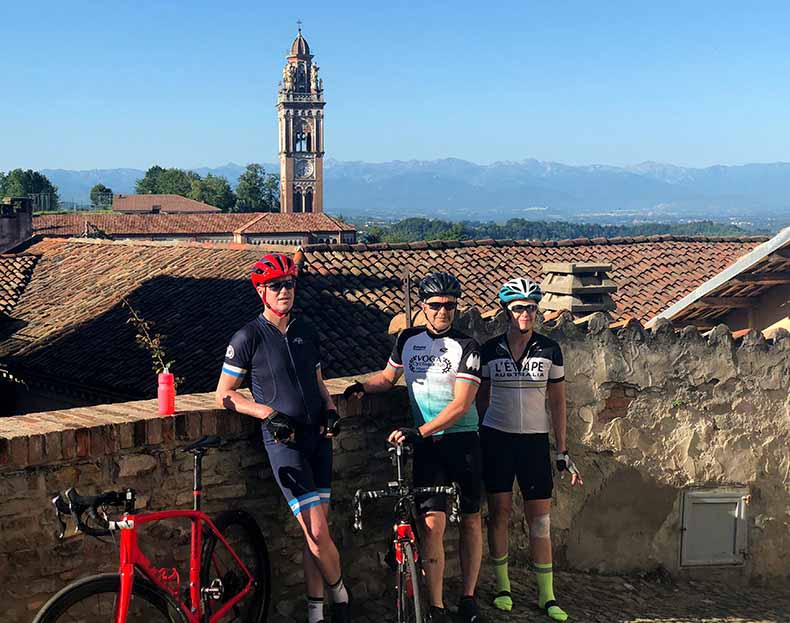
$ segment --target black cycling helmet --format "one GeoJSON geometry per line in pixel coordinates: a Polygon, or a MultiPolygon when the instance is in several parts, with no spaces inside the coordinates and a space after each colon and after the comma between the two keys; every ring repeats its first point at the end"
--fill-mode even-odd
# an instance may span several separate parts
{"type": "Polygon", "coordinates": [[[460,283],[456,277],[446,272],[436,272],[428,275],[419,282],[419,296],[422,301],[435,296],[445,296],[460,297],[462,290],[460,283]]]}

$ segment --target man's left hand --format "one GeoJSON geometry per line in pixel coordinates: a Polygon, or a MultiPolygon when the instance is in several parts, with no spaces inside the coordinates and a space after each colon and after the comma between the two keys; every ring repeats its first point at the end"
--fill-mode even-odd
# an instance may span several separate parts
{"type": "Polygon", "coordinates": [[[326,411],[326,422],[324,430],[324,437],[330,438],[338,436],[341,430],[340,418],[337,411],[334,409],[330,409],[326,411]]]}

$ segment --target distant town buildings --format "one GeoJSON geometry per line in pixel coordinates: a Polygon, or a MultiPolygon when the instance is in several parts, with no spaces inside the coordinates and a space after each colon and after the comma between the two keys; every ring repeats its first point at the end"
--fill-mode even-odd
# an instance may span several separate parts
{"type": "Polygon", "coordinates": [[[220,209],[205,203],[174,194],[139,194],[129,195],[117,194],[113,196],[112,209],[115,213],[126,214],[204,214],[221,213],[220,209]]]}

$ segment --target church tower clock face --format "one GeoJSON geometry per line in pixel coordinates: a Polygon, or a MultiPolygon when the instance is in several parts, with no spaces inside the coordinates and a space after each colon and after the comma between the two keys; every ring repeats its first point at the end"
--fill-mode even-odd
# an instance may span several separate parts
{"type": "Polygon", "coordinates": [[[325,107],[323,81],[319,76],[319,68],[301,31],[301,26],[293,42],[283,71],[278,93],[277,106],[279,126],[280,192],[281,212],[294,213],[323,212],[324,105],[325,107]]]}
{"type": "Polygon", "coordinates": [[[297,177],[305,178],[313,176],[314,169],[312,161],[310,159],[302,158],[298,158],[295,162],[295,173],[297,177]]]}

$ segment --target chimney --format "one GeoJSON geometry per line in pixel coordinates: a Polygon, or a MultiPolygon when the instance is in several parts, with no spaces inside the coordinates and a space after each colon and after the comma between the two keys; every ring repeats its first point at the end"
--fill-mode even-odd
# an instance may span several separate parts
{"type": "Polygon", "coordinates": [[[610,295],[617,290],[617,286],[610,278],[607,273],[613,269],[611,264],[588,262],[575,262],[573,263],[548,263],[543,265],[543,271],[546,276],[541,285],[544,295],[539,305],[541,311],[567,310],[577,316],[590,314],[598,311],[607,312],[617,309],[610,295]]]}
{"type": "Polygon", "coordinates": [[[0,199],[0,253],[8,251],[32,237],[32,213],[33,209],[32,200],[26,197],[7,197],[0,199]]]}

